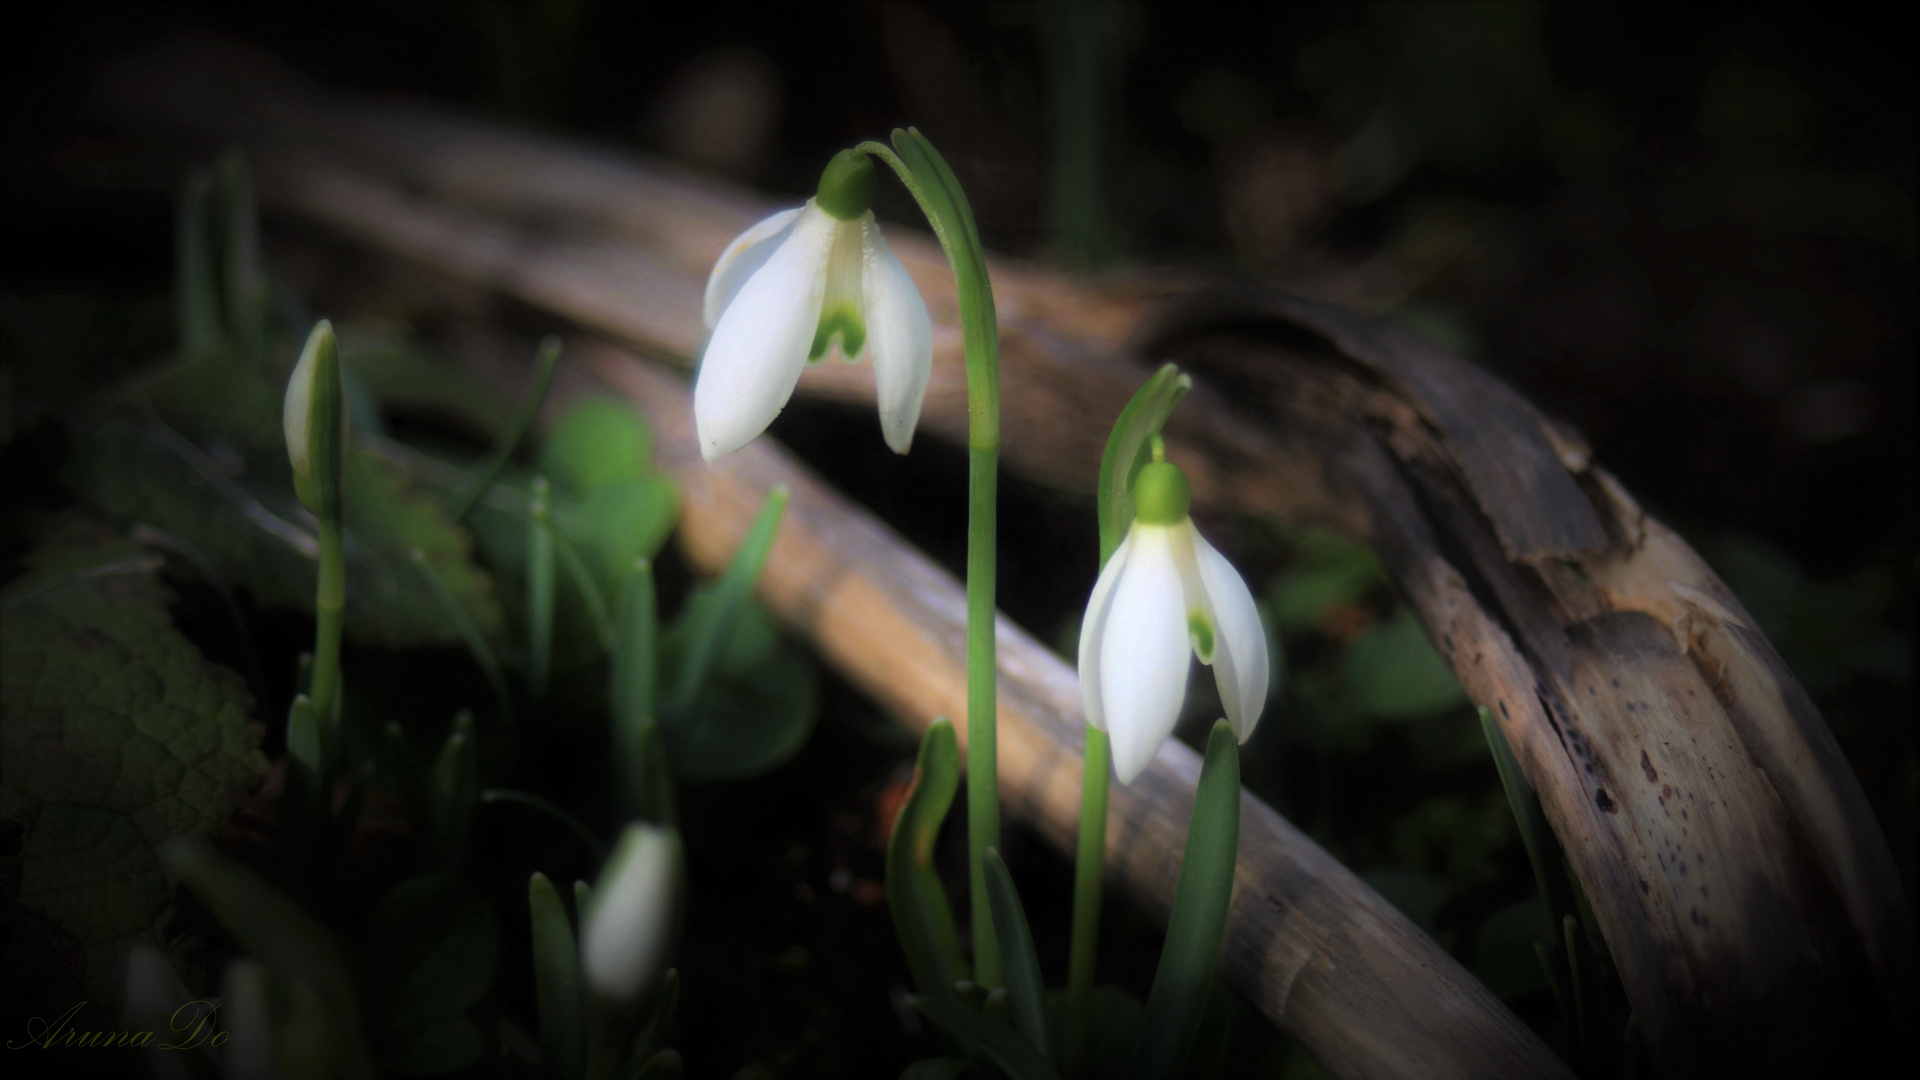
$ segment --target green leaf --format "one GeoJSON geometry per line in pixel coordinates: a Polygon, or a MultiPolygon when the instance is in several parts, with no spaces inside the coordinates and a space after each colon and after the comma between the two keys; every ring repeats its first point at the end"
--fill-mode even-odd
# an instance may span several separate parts
{"type": "Polygon", "coordinates": [[[384,1064],[407,1058],[423,1045],[442,1048],[454,1040],[445,1024],[481,1001],[492,981],[497,947],[494,917],[488,904],[471,885],[447,873],[429,873],[402,883],[380,901],[370,916],[358,966],[360,994],[384,1064]]]}
{"type": "Polygon", "coordinates": [[[908,997],[911,1006],[982,1053],[1015,1080],[1058,1080],[1059,1075],[1035,1049],[1018,1039],[1011,1030],[964,1007],[951,995],[908,997]]]}
{"type": "Polygon", "coordinates": [[[429,857],[440,866],[457,866],[463,861],[479,791],[479,749],[474,730],[473,713],[463,709],[456,717],[433,768],[429,789],[429,857]]]}
{"type": "MultiPolygon", "coordinates": [[[[775,622],[758,603],[749,598],[740,603],[710,665],[710,673],[679,724],[667,730],[675,774],[693,782],[712,782],[756,776],[781,766],[799,752],[811,734],[818,714],[817,678],[809,657],[782,637],[775,622]]],[[[723,601],[718,589],[696,587],[685,611],[661,641],[663,670],[684,670],[692,661],[693,638],[701,626],[715,620],[712,610],[723,601]]]]}
{"type": "Polygon", "coordinates": [[[612,711],[611,744],[615,794],[624,820],[648,817],[646,810],[650,801],[646,783],[654,773],[645,759],[650,730],[657,731],[657,667],[659,660],[659,633],[654,585],[650,563],[637,559],[630,569],[620,594],[610,669],[609,697],[612,711]]]}
{"type": "Polygon", "coordinates": [[[1030,929],[1016,889],[1004,861],[996,849],[988,847],[984,855],[988,897],[997,937],[1002,944],[1010,1009],[1015,1029],[1043,1058],[1051,1059],[1045,1007],[1045,991],[1030,929]]]}
{"type": "MultiPolygon", "coordinates": [[[[1539,901],[1550,923],[1556,924],[1561,916],[1574,912],[1575,904],[1566,876],[1560,872],[1564,857],[1557,839],[1545,817],[1538,797],[1526,779],[1510,746],[1489,710],[1482,706],[1478,713],[1484,736],[1495,761],[1505,795],[1513,814],[1534,872],[1539,901]]],[[[1557,937],[1550,932],[1543,940],[1551,944],[1557,937]]]]}
{"type": "Polygon", "coordinates": [[[732,646],[732,628],[758,580],[789,498],[785,486],[777,486],[767,497],[719,579],[713,584],[712,599],[704,604],[689,603],[676,628],[685,634],[684,657],[678,664],[669,664],[667,668],[678,672],[661,705],[661,715],[676,726],[685,720],[724,646],[732,646]]]}
{"type": "Polygon", "coordinates": [[[1224,936],[1236,866],[1240,800],[1238,748],[1228,722],[1219,720],[1210,732],[1163,950],[1150,993],[1143,1022],[1139,1073],[1150,1079],[1177,1075],[1201,1021],[1224,936]]]}
{"type": "Polygon", "coordinates": [[[1475,976],[1492,991],[1504,999],[1548,988],[1547,977],[1535,958],[1536,944],[1552,946],[1558,937],[1547,911],[1538,899],[1530,898],[1495,911],[1483,922],[1476,937],[1472,965],[1475,976]]]}
{"type": "Polygon", "coordinates": [[[170,837],[209,832],[234,806],[234,794],[260,780],[267,768],[249,719],[247,691],[237,675],[208,663],[176,629],[167,609],[172,596],[155,573],[161,559],[85,520],[61,522],[25,560],[26,572],[0,593],[0,817],[24,823],[24,844],[0,882],[1,900],[40,920],[61,944],[58,984],[44,987],[51,994],[103,1003],[117,1000],[120,971],[132,945],[156,940],[170,913],[169,887],[156,851],[170,837]]]}
{"type": "Polygon", "coordinates": [[[1352,644],[1345,657],[1343,677],[1360,708],[1368,714],[1387,719],[1410,719],[1426,716],[1466,703],[1466,696],[1456,677],[1428,640],[1411,614],[1404,611],[1377,625],[1352,644]]]}
{"type": "Polygon", "coordinates": [[[947,1057],[921,1059],[911,1063],[900,1074],[899,1080],[958,1080],[968,1072],[969,1066],[965,1060],[947,1057]]]}
{"type": "Polygon", "coordinates": [[[549,485],[543,477],[536,476],[531,487],[532,500],[528,525],[527,619],[528,635],[527,681],[529,698],[537,704],[545,697],[551,661],[556,594],[556,567],[555,536],[549,509],[549,485]]]}
{"type": "Polygon", "coordinates": [[[668,968],[662,975],[659,987],[654,993],[647,1020],[634,1040],[630,1058],[636,1061],[650,1061],[661,1052],[670,1027],[677,1013],[680,993],[680,978],[677,968],[668,968]]]}
{"type": "Polygon", "coordinates": [[[931,724],[920,746],[912,787],[894,822],[888,843],[885,874],[888,901],[895,928],[917,985],[925,995],[944,996],[965,973],[951,911],[940,880],[932,864],[935,842],[958,786],[959,766],[957,742],[951,722],[941,717],[931,724]]]}
{"type": "Polygon", "coordinates": [[[535,872],[528,881],[535,983],[543,1068],[557,1080],[579,1080],[583,1074],[585,1051],[581,976],[575,934],[557,890],[545,875],[535,872]]]}
{"type": "Polygon", "coordinates": [[[1299,527],[1289,531],[1293,549],[1293,561],[1272,587],[1270,593],[1275,620],[1284,631],[1295,632],[1321,628],[1330,614],[1363,598],[1367,593],[1387,582],[1386,573],[1370,550],[1331,532],[1299,527]]]}
{"type": "Polygon", "coordinates": [[[452,515],[457,520],[463,519],[486,490],[513,452],[545,400],[560,353],[560,340],[549,334],[540,344],[533,377],[519,404],[498,433],[487,457],[480,463],[463,495],[453,503],[452,515]]]}
{"type": "Polygon", "coordinates": [[[560,509],[574,527],[573,534],[582,537],[596,555],[603,582],[615,583],[636,558],[654,558],[663,546],[677,519],[678,497],[676,488],[664,477],[648,476],[620,479],[562,503],[560,509]]]}
{"type": "MultiPolygon", "coordinates": [[[[263,606],[313,611],[318,544],[301,524],[283,445],[253,451],[232,443],[219,443],[220,461],[170,428],[114,422],[81,434],[74,445],[67,478],[77,492],[120,522],[153,526],[191,542],[227,580],[246,586],[263,606]]],[[[347,573],[346,634],[356,642],[394,648],[457,643],[460,634],[408,563],[408,550],[417,546],[484,633],[497,634],[503,620],[489,578],[471,562],[469,537],[454,524],[439,501],[382,461],[356,449],[347,454],[344,485],[347,573]]]]}
{"type": "Polygon", "coordinates": [[[453,417],[479,432],[496,431],[509,420],[511,405],[468,371],[407,340],[394,338],[366,325],[343,320],[340,331],[343,366],[385,409],[435,413],[453,417]]]}
{"type": "Polygon", "coordinates": [[[1191,379],[1172,364],[1165,364],[1141,387],[1114,421],[1100,467],[1098,485],[1098,516],[1102,567],[1124,539],[1133,519],[1132,483],[1148,460],[1149,439],[1161,430],[1174,407],[1191,387],[1191,379]]]}
{"type": "Polygon", "coordinates": [[[613,485],[652,475],[653,435],[644,418],[630,404],[612,397],[592,397],[571,407],[549,431],[538,454],[536,468],[551,477],[558,489],[580,497],[613,485]]]}
{"type": "Polygon", "coordinates": [[[485,1050],[485,1036],[474,1022],[463,1016],[444,1018],[429,1026],[412,1030],[383,1050],[379,1061],[383,1071],[405,1075],[425,1075],[451,1073],[467,1069],[479,1061],[485,1050]]]}
{"type": "Polygon", "coordinates": [[[1144,1023],[1145,1007],[1136,996],[1117,986],[1103,985],[1094,990],[1082,1075],[1093,1077],[1124,1076],[1133,1074],[1138,1062],[1133,1053],[1144,1023]]]}
{"type": "Polygon", "coordinates": [[[243,866],[224,857],[197,835],[172,838],[159,848],[160,859],[170,873],[194,891],[249,955],[264,966],[276,981],[310,1004],[305,1011],[315,1031],[310,1045],[325,1057],[315,1065],[314,1074],[358,1078],[372,1076],[360,1025],[361,1013],[351,976],[329,933],[293,901],[243,866]]]}

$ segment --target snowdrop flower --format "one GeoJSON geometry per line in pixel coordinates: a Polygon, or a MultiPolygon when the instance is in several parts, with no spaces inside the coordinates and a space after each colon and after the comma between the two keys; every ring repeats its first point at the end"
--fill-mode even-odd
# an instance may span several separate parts
{"type": "Polygon", "coordinates": [[[1143,467],[1135,485],[1135,521],[1097,580],[1081,629],[1078,668],[1088,723],[1111,736],[1114,768],[1123,785],[1143,770],[1176,725],[1185,694],[1190,652],[1212,668],[1229,723],[1241,744],[1250,737],[1264,708],[1270,679],[1265,635],[1249,588],[1230,564],[1200,536],[1190,520],[1188,483],[1178,467],[1160,460],[1157,445],[1154,462],[1143,467]]]}
{"type": "Polygon", "coordinates": [[[586,981],[593,994],[603,1000],[622,1004],[635,1003],[663,972],[675,921],[680,867],[680,842],[674,830],[634,823],[626,828],[605,864],[583,922],[580,949],[586,981]]]}
{"type": "Polygon", "coordinates": [[[835,343],[849,363],[868,351],[873,359],[883,437],[892,450],[905,454],[910,446],[931,371],[931,318],[910,276],[883,239],[869,207],[875,184],[874,167],[866,155],[842,150],[824,171],[817,194],[805,206],[771,215],[736,238],[717,261],[706,288],[704,318],[712,333],[700,366],[695,393],[696,426],[702,455],[710,463],[738,449],[765,430],[790,398],[803,367],[822,360],[835,343]]]}

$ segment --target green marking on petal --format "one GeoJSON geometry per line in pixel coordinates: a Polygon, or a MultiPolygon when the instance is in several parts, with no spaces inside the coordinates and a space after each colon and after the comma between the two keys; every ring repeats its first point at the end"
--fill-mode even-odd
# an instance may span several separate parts
{"type": "Polygon", "coordinates": [[[1194,610],[1188,614],[1188,628],[1194,651],[1203,664],[1210,664],[1213,658],[1215,642],[1215,635],[1212,622],[1204,611],[1194,610]]]}
{"type": "Polygon", "coordinates": [[[809,363],[822,362],[834,338],[839,337],[842,354],[848,363],[856,362],[865,344],[865,326],[858,309],[850,305],[837,305],[823,310],[809,354],[809,363]]]}

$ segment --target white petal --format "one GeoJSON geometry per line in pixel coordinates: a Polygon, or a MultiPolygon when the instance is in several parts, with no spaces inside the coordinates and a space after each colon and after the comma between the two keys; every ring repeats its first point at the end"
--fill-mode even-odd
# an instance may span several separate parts
{"type": "Polygon", "coordinates": [[[1239,742],[1245,743],[1255,729],[1267,701],[1270,671],[1265,633],[1249,588],[1233,566],[1189,524],[1197,566],[1215,628],[1215,657],[1213,663],[1217,687],[1230,723],[1239,742]]]}
{"type": "Polygon", "coordinates": [[[707,283],[704,304],[704,321],[709,330],[716,325],[722,313],[748,279],[761,267],[783,239],[803,208],[796,207],[778,212],[752,226],[732,241],[716,262],[707,283]]]}
{"type": "Polygon", "coordinates": [[[1144,769],[1176,725],[1185,694],[1189,652],[1184,593],[1172,553],[1168,527],[1136,524],[1131,531],[1133,550],[1119,575],[1099,641],[1101,702],[1112,743],[1115,771],[1122,783],[1128,783],[1144,769]]]}
{"type": "Polygon", "coordinates": [[[906,268],[890,250],[870,214],[863,220],[864,264],[863,285],[868,344],[873,360],[880,417],[885,441],[898,454],[908,453],[931,374],[932,345],[931,324],[927,308],[906,268]]]}
{"type": "Polygon", "coordinates": [[[764,431],[785,405],[804,367],[817,325],[826,282],[824,270],[834,233],[835,218],[809,205],[795,222],[790,233],[726,307],[704,352],[695,389],[696,425],[703,457],[710,463],[743,446],[764,431]]]}
{"type": "Polygon", "coordinates": [[[1084,616],[1078,645],[1078,670],[1087,724],[1098,730],[1107,731],[1101,701],[1099,645],[1111,604],[1113,592],[1131,549],[1132,537],[1130,532],[1111,555],[1098,577],[1084,616]]]}

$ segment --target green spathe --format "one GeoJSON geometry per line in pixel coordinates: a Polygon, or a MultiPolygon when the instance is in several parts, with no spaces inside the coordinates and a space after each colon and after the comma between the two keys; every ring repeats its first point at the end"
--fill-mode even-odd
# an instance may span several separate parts
{"type": "Polygon", "coordinates": [[[340,483],[347,432],[347,418],[337,344],[330,322],[323,319],[311,331],[287,386],[283,415],[284,430],[296,491],[303,505],[324,519],[340,520],[340,483]]]}
{"type": "Polygon", "coordinates": [[[847,221],[859,219],[870,208],[877,184],[875,169],[867,154],[850,149],[840,151],[829,162],[824,170],[817,189],[816,204],[837,219],[847,221]]]}
{"type": "Polygon", "coordinates": [[[1143,467],[1137,480],[1134,493],[1136,518],[1140,523],[1152,525],[1174,525],[1188,519],[1190,507],[1190,493],[1186,478],[1178,466],[1162,461],[1155,461],[1143,467]]]}

